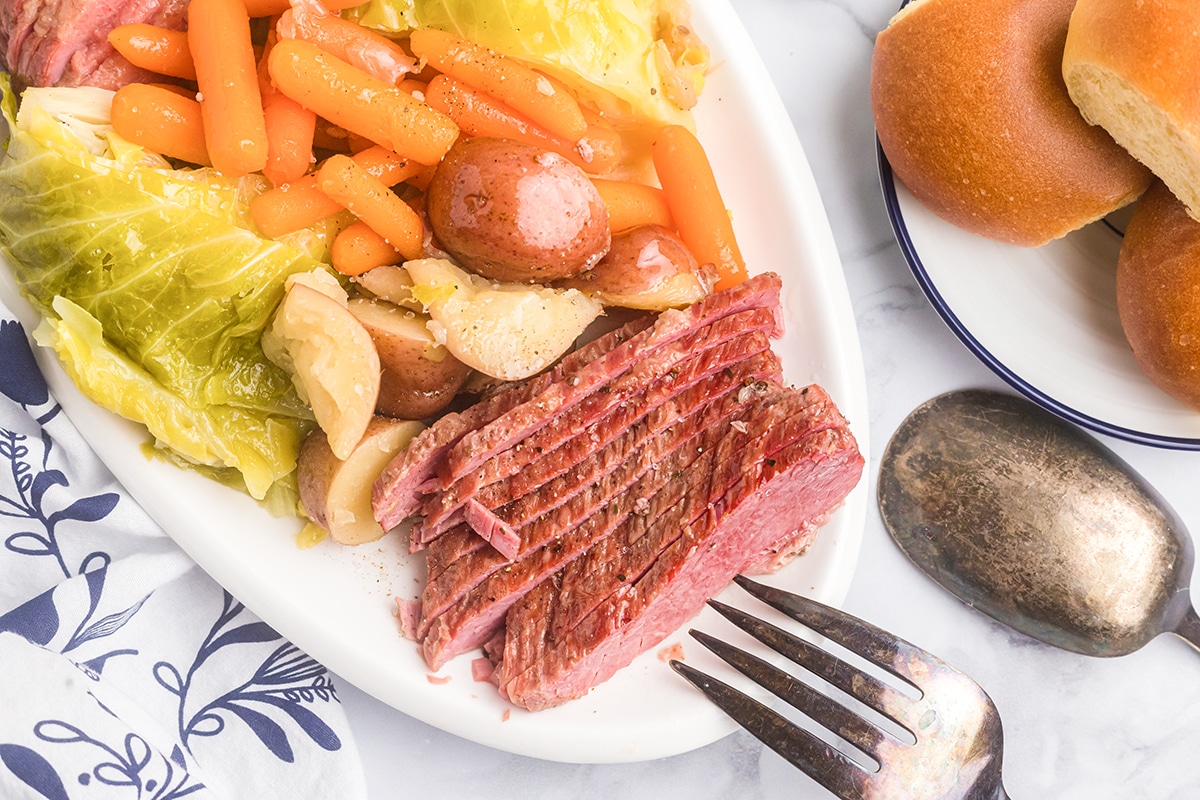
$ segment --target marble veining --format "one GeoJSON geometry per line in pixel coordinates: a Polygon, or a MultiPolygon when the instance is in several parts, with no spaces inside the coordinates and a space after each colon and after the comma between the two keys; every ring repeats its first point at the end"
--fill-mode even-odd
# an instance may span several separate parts
{"type": "MultiPolygon", "coordinates": [[[[1096,659],[1057,651],[1015,634],[959,603],[914,569],[888,537],[876,510],[869,514],[858,569],[844,607],[938,654],[974,677],[995,700],[1004,722],[1005,783],[1012,798],[1191,800],[1200,797],[1200,656],[1178,638],[1161,636],[1136,654],[1116,659],[1096,659]]],[[[790,113],[821,191],[845,270],[862,343],[869,392],[871,453],[881,454],[892,431],[913,407],[941,392],[963,387],[1004,388],[1003,383],[967,352],[923,298],[892,238],[877,180],[868,85],[873,38],[896,10],[895,0],[734,0],[734,6],[761,52],[790,113]]],[[[648,763],[617,765],[568,765],[514,756],[450,736],[386,707],[341,680],[339,689],[364,759],[371,796],[380,799],[434,794],[439,797],[537,800],[541,798],[644,798],[821,800],[831,795],[741,731],[698,751],[648,763]]],[[[1103,440],[1141,472],[1200,534],[1200,493],[1195,491],[1200,456],[1103,440]]],[[[872,496],[878,462],[868,465],[872,496]]]]}

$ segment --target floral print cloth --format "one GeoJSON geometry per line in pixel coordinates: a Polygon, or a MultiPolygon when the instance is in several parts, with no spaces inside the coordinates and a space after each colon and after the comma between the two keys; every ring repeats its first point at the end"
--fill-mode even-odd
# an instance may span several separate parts
{"type": "Polygon", "coordinates": [[[278,634],[201,571],[127,495],[92,452],[47,390],[23,329],[0,304],[0,796],[6,800],[100,798],[117,800],[323,798],[354,800],[366,796],[361,766],[334,684],[323,667],[278,634]]]}

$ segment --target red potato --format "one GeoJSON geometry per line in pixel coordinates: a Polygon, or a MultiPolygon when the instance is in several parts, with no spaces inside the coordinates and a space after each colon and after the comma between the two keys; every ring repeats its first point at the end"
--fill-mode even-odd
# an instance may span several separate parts
{"type": "Polygon", "coordinates": [[[606,305],[643,310],[660,311],[674,307],[682,307],[698,301],[711,293],[717,278],[716,269],[710,265],[701,266],[688,248],[672,230],[658,225],[644,225],[614,234],[609,252],[594,267],[575,278],[557,282],[559,286],[579,289],[597,298],[606,305]]]}
{"type": "Polygon", "coordinates": [[[310,519],[341,544],[354,545],[375,541],[387,533],[374,518],[371,506],[371,487],[393,457],[403,450],[423,428],[420,423],[377,416],[371,419],[360,441],[343,460],[335,455],[324,432],[316,430],[307,437],[300,451],[297,466],[298,485],[302,504],[310,519]]]}
{"type": "Polygon", "coordinates": [[[512,140],[477,137],[458,140],[438,167],[427,192],[427,210],[431,227],[441,245],[464,267],[492,280],[516,282],[547,282],[580,274],[595,265],[609,249],[610,235],[606,205],[585,173],[560,155],[512,140]]]}
{"type": "Polygon", "coordinates": [[[364,299],[354,299],[349,302],[348,309],[360,322],[372,338],[381,363],[381,382],[376,407],[377,413],[392,417],[414,420],[425,419],[444,409],[454,398],[471,370],[436,342],[426,326],[427,317],[387,303],[364,299]]]}

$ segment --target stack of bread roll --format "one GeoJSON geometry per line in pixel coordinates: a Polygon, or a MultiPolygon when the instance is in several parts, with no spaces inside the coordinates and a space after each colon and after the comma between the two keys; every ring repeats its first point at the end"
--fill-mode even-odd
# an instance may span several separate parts
{"type": "Polygon", "coordinates": [[[1121,250],[1117,271],[1117,304],[1122,324],[1139,365],[1153,382],[1176,398],[1200,409],[1200,4],[1194,0],[915,0],[903,8],[878,37],[872,67],[872,103],[879,140],[895,174],[920,202],[947,221],[981,236],[1025,246],[1040,246],[1137,201],[1121,250]]]}

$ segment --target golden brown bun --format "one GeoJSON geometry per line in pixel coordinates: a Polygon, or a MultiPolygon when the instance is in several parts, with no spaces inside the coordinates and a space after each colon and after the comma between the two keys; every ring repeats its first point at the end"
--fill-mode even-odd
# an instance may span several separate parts
{"type": "Polygon", "coordinates": [[[1190,215],[1200,220],[1200,3],[1195,0],[1080,0],[1072,14],[1061,66],[1070,95],[1087,120],[1108,130],[1115,140],[1150,168],[1188,207],[1190,215]]]}
{"type": "Polygon", "coordinates": [[[1156,181],[1136,206],[1126,231],[1119,256],[1116,285],[1119,317],[1137,362],[1150,380],[1173,397],[1192,406],[1200,407],[1200,223],[1190,217],[1184,206],[1163,183],[1156,181]]]}
{"type": "Polygon", "coordinates": [[[877,38],[872,67],[872,105],[880,141],[894,172],[919,201],[949,222],[986,237],[1026,246],[1038,246],[1100,218],[1138,198],[1151,176],[1101,129],[1088,125],[1068,96],[1061,74],[1062,49],[1074,0],[920,0],[899,13],[877,38]]]}

